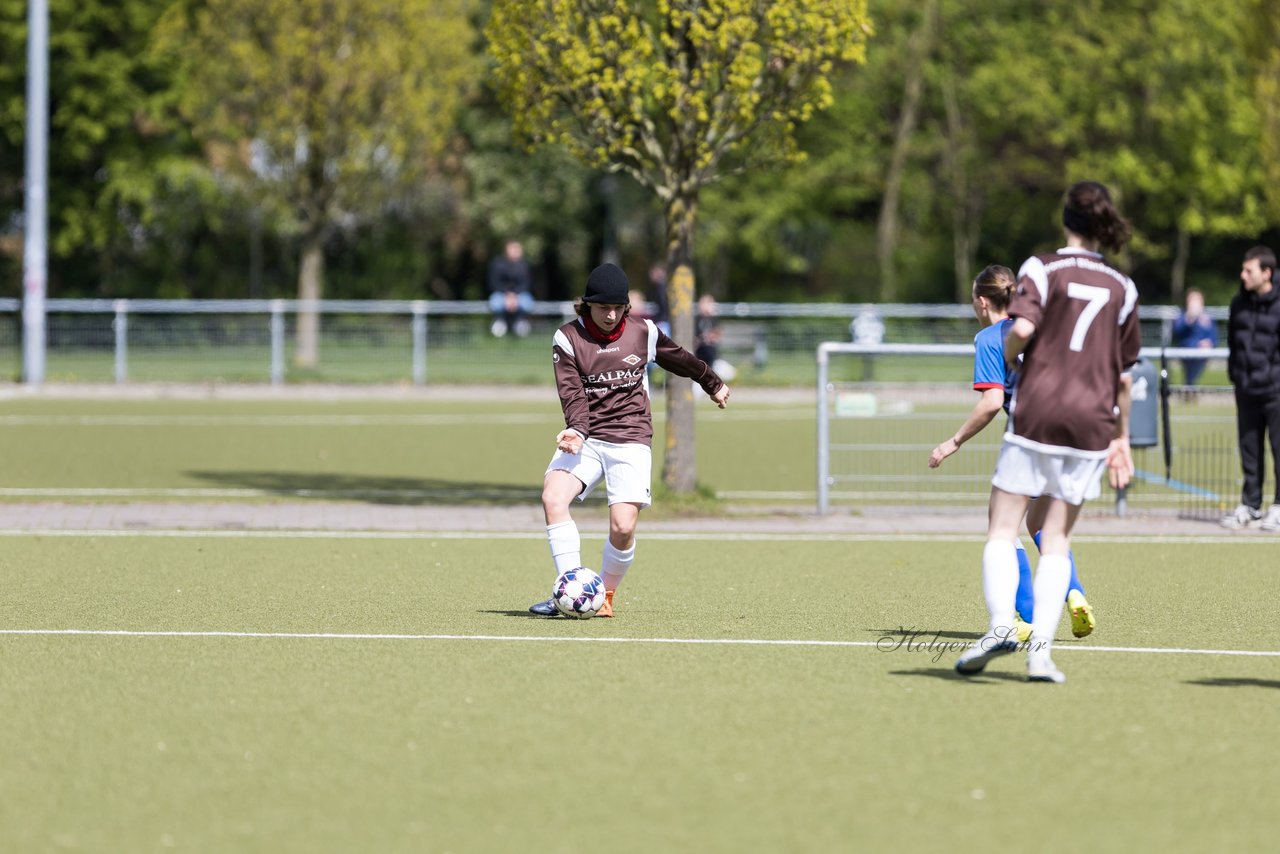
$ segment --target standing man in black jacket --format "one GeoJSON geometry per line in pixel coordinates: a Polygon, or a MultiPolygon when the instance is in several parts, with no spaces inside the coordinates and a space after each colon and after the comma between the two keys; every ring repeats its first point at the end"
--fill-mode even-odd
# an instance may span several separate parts
{"type": "Polygon", "coordinates": [[[1236,396],[1239,447],[1243,476],[1241,505],[1220,521],[1225,528],[1240,529],[1255,523],[1264,531],[1280,531],[1280,297],[1280,286],[1276,281],[1276,256],[1270,248],[1258,246],[1246,252],[1241,272],[1242,288],[1230,304],[1227,339],[1229,348],[1228,371],[1236,396]],[[1264,437],[1268,432],[1275,477],[1275,500],[1264,515],[1261,509],[1265,450],[1264,437]]]}

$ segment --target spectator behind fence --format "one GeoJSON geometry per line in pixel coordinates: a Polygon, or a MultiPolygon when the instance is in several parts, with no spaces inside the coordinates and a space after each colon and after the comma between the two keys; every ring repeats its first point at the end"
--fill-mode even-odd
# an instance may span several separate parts
{"type": "Polygon", "coordinates": [[[886,329],[885,325],[874,306],[864,305],[850,324],[851,335],[855,344],[866,345],[880,345],[883,341],[886,329]]]}
{"type": "Polygon", "coordinates": [[[1264,531],[1280,531],[1280,298],[1280,288],[1276,283],[1276,257],[1270,248],[1258,246],[1246,252],[1241,272],[1242,287],[1230,303],[1227,335],[1229,376],[1235,391],[1239,450],[1243,479],[1241,505],[1220,520],[1221,526],[1239,530],[1255,523],[1264,531]],[[1275,500],[1264,516],[1261,510],[1264,477],[1265,435],[1269,432],[1275,480],[1275,500]]]}
{"type": "Polygon", "coordinates": [[[531,273],[529,265],[525,259],[522,244],[516,240],[509,240],[505,246],[504,253],[491,262],[488,272],[489,307],[493,320],[490,332],[496,337],[503,337],[511,329],[519,337],[526,337],[530,330],[528,316],[533,310],[533,298],[531,290],[531,273]]]}
{"type": "MultiPolygon", "coordinates": [[[[1217,346],[1218,340],[1215,323],[1204,310],[1204,294],[1198,289],[1192,288],[1187,291],[1184,310],[1174,322],[1172,330],[1172,340],[1175,347],[1209,349],[1217,346]]],[[[1194,386],[1207,365],[1207,359],[1182,359],[1185,386],[1194,386]]]]}
{"type": "Polygon", "coordinates": [[[698,358],[712,366],[713,370],[727,382],[736,377],[736,369],[721,357],[720,348],[723,338],[723,331],[720,326],[718,303],[712,295],[704,294],[698,299],[695,320],[695,353],[698,358]]]}
{"type": "Polygon", "coordinates": [[[655,305],[656,309],[652,317],[656,325],[667,335],[671,334],[666,286],[667,280],[666,268],[661,262],[655,262],[649,268],[649,290],[648,299],[655,305]]]}

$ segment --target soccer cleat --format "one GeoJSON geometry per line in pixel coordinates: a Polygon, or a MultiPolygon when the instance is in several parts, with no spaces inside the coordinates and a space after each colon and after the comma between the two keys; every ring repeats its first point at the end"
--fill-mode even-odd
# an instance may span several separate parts
{"type": "Polygon", "coordinates": [[[1065,683],[1066,677],[1056,666],[1052,661],[1048,653],[1044,652],[1039,654],[1033,653],[1028,656],[1027,672],[1029,682],[1040,682],[1058,684],[1065,683]]]}
{"type": "Polygon", "coordinates": [[[559,612],[555,605],[554,599],[548,598],[547,600],[536,603],[530,606],[528,610],[532,613],[542,616],[557,616],[559,612]]]}
{"type": "Polygon", "coordinates": [[[1029,641],[1031,637],[1033,629],[1032,624],[1023,620],[1019,614],[1015,614],[1014,629],[1019,643],[1025,643],[1029,641]]]}
{"type": "Polygon", "coordinates": [[[1017,642],[1008,638],[985,634],[968,650],[959,657],[955,664],[955,670],[962,675],[973,675],[981,672],[991,660],[1016,651],[1018,646],[1017,642]]]}
{"type": "Polygon", "coordinates": [[[1081,592],[1077,590],[1071,590],[1067,598],[1067,605],[1071,621],[1072,633],[1076,638],[1083,638],[1092,633],[1096,625],[1096,621],[1093,614],[1092,609],[1081,592]]]}
{"type": "Polygon", "coordinates": [[[614,617],[612,604],[615,591],[605,591],[605,600],[603,604],[596,614],[597,617],[614,617]]]}
{"type": "Polygon", "coordinates": [[[1276,532],[1280,531],[1280,503],[1276,503],[1271,506],[1261,520],[1259,527],[1260,530],[1270,532],[1276,532]]]}
{"type": "Polygon", "coordinates": [[[1222,527],[1234,530],[1243,529],[1262,518],[1261,512],[1242,503],[1233,511],[1222,517],[1218,522],[1222,527]]]}

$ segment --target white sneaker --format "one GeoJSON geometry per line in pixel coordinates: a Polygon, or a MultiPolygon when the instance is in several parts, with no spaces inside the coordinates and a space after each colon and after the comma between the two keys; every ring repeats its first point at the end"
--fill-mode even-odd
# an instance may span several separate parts
{"type": "Polygon", "coordinates": [[[1242,503],[1233,511],[1220,519],[1219,523],[1222,527],[1235,530],[1243,529],[1262,518],[1261,512],[1242,503]]]}
{"type": "Polygon", "coordinates": [[[962,675],[972,675],[981,672],[991,660],[1015,652],[1018,647],[1017,642],[1008,636],[1002,637],[988,633],[983,635],[972,647],[964,652],[955,663],[955,670],[962,675]]]}
{"type": "Polygon", "coordinates": [[[1064,684],[1067,678],[1056,666],[1046,652],[1037,653],[1033,652],[1028,655],[1027,669],[1029,682],[1043,682],[1057,684],[1064,684]]]}
{"type": "Polygon", "coordinates": [[[1280,503],[1272,504],[1258,526],[1261,531],[1275,532],[1280,531],[1280,503]]]}

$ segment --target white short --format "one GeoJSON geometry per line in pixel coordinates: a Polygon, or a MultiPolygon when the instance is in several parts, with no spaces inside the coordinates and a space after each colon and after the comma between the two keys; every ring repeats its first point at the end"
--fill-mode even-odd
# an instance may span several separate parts
{"type": "Polygon", "coordinates": [[[579,501],[584,500],[601,480],[605,481],[608,504],[633,503],[647,508],[651,503],[651,447],[641,444],[616,444],[587,438],[580,453],[571,454],[558,450],[549,463],[547,471],[559,470],[566,471],[578,478],[585,487],[578,496],[579,501]]]}
{"type": "Polygon", "coordinates": [[[1106,466],[1106,458],[1084,458],[1066,454],[1055,454],[1029,449],[1006,440],[1001,448],[991,485],[1005,491],[1034,498],[1043,495],[1056,497],[1074,506],[1096,498],[1101,494],[1100,477],[1106,466]]]}

